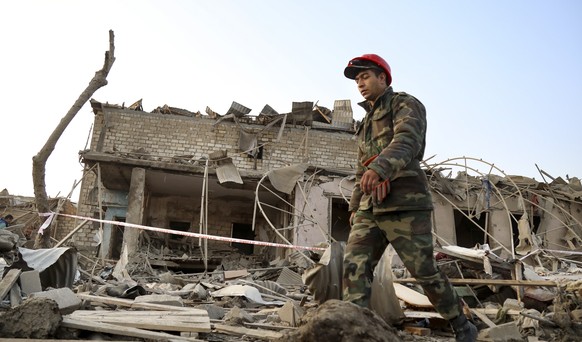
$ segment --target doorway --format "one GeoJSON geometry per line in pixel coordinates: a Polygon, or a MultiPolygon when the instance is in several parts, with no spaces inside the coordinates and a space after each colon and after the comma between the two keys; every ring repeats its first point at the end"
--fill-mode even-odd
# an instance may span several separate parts
{"type": "MultiPolygon", "coordinates": [[[[232,237],[234,238],[250,240],[255,240],[255,233],[252,229],[252,224],[232,223],[232,237]]],[[[254,244],[238,243],[233,242],[231,245],[235,248],[238,249],[241,254],[251,255],[254,251],[254,244]]]]}

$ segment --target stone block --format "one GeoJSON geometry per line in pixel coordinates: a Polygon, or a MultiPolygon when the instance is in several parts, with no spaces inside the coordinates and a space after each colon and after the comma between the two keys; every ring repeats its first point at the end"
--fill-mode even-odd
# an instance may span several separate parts
{"type": "Polygon", "coordinates": [[[224,320],[227,322],[235,324],[241,324],[244,322],[250,323],[254,322],[254,318],[248,313],[246,311],[235,306],[224,316],[224,320]]]}
{"type": "Polygon", "coordinates": [[[57,304],[62,315],[71,313],[81,307],[81,301],[70,288],[60,288],[41,292],[32,293],[29,297],[34,298],[49,298],[55,301],[57,304]]]}
{"type": "Polygon", "coordinates": [[[42,291],[42,288],[39,273],[37,270],[32,270],[30,271],[25,271],[20,274],[20,282],[22,291],[25,295],[29,295],[33,293],[40,292],[42,291]]]}
{"type": "Polygon", "coordinates": [[[498,325],[489,329],[489,338],[495,342],[523,341],[522,335],[520,334],[519,329],[515,322],[510,322],[504,324],[498,325]]]}

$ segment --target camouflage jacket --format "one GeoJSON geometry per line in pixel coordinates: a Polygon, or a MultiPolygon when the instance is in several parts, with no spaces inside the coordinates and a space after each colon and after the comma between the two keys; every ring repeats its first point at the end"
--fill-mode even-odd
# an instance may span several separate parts
{"type": "Polygon", "coordinates": [[[420,165],[425,150],[426,122],[426,111],[424,105],[414,97],[402,92],[393,92],[392,87],[388,87],[384,94],[379,97],[372,109],[367,101],[359,104],[368,112],[356,132],[358,139],[358,155],[356,181],[349,207],[350,211],[373,209],[374,213],[408,210],[425,210],[432,209],[432,201],[426,176],[420,165]],[[377,206],[373,206],[370,196],[362,193],[360,186],[360,178],[368,168],[375,170],[382,180],[389,179],[391,188],[387,198],[377,206]],[[378,154],[378,158],[367,166],[363,165],[366,160],[378,154]]]}

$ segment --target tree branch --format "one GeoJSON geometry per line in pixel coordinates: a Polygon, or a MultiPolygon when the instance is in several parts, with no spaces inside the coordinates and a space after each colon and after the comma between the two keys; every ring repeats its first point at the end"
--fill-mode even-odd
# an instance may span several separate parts
{"type": "MultiPolygon", "coordinates": [[[[38,212],[44,213],[49,211],[48,197],[46,192],[45,173],[46,162],[54,149],[59,139],[69,124],[84,105],[93,95],[99,89],[107,84],[107,77],[115,60],[114,51],[114,33],[112,29],[109,32],[109,50],[105,52],[105,59],[102,69],[96,72],[86,88],[81,94],[54,130],[40,151],[32,158],[33,162],[32,173],[35,198],[38,212]]],[[[46,229],[43,235],[37,234],[34,247],[37,248],[50,248],[50,228],[46,229]]]]}

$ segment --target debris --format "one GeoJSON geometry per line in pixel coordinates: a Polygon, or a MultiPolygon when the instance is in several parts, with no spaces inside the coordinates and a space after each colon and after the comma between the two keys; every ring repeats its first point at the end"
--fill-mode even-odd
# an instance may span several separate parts
{"type": "Polygon", "coordinates": [[[62,319],[57,303],[53,300],[49,298],[31,298],[26,300],[16,308],[10,309],[1,316],[0,323],[0,336],[7,338],[11,337],[15,338],[44,339],[54,337],[56,331],[62,319]]]}
{"type": "Polygon", "coordinates": [[[16,282],[18,278],[21,273],[21,269],[12,269],[8,271],[8,272],[2,279],[0,282],[0,300],[2,300],[10,291],[12,287],[16,282]]]}
{"type": "Polygon", "coordinates": [[[203,341],[197,339],[177,336],[172,334],[130,327],[120,326],[115,324],[96,322],[85,320],[79,320],[68,317],[64,317],[61,326],[67,328],[71,328],[105,333],[117,335],[142,338],[148,340],[158,340],[162,341],[166,340],[171,341],[203,341]]]}
{"type": "Polygon", "coordinates": [[[224,278],[225,280],[229,280],[241,277],[245,277],[249,275],[249,272],[246,270],[234,270],[232,271],[225,271],[224,274],[224,278]]]}
{"type": "Polygon", "coordinates": [[[516,323],[514,322],[510,322],[504,324],[498,325],[489,329],[489,337],[495,342],[500,342],[519,341],[524,340],[520,332],[516,323]]]}
{"type": "Polygon", "coordinates": [[[292,327],[296,327],[299,321],[304,314],[303,310],[292,301],[287,301],[277,312],[281,320],[282,321],[288,323],[292,327]]]}
{"type": "Polygon", "coordinates": [[[276,281],[276,283],[287,285],[303,285],[303,282],[301,277],[302,276],[297,273],[286,267],[282,267],[280,274],[276,281]]]}
{"type": "Polygon", "coordinates": [[[139,296],[134,299],[134,303],[137,304],[146,303],[163,305],[172,306],[183,307],[184,305],[182,300],[180,297],[168,295],[160,294],[153,294],[147,295],[139,296]]]}
{"type": "Polygon", "coordinates": [[[253,317],[244,310],[238,307],[233,307],[224,317],[224,321],[225,321],[230,325],[241,325],[243,322],[252,323],[255,321],[253,317]]]}
{"type": "Polygon", "coordinates": [[[222,289],[212,292],[210,296],[218,298],[227,296],[230,297],[244,297],[252,301],[252,302],[264,305],[283,305],[284,303],[280,301],[271,302],[263,300],[259,291],[256,287],[245,285],[231,285],[222,289]]]}
{"type": "Polygon", "coordinates": [[[400,299],[412,306],[422,308],[432,308],[433,306],[432,304],[426,296],[403,285],[398,283],[394,283],[394,288],[396,296],[400,299]]]}
{"type": "Polygon", "coordinates": [[[29,294],[42,291],[42,289],[39,272],[36,270],[29,271],[25,271],[20,274],[20,279],[21,289],[24,294],[29,295],[29,294]]]}
{"type": "Polygon", "coordinates": [[[279,332],[272,331],[261,329],[252,329],[241,327],[232,326],[221,324],[215,324],[214,326],[217,332],[224,333],[237,336],[248,336],[253,338],[264,339],[271,341],[280,341],[282,334],[279,332]]]}
{"type": "Polygon", "coordinates": [[[312,312],[305,315],[303,321],[305,323],[296,330],[286,332],[279,341],[290,342],[329,341],[358,341],[383,342],[402,341],[392,328],[381,318],[372,311],[368,309],[360,307],[354,304],[337,300],[328,300],[312,312]]]}
{"type": "Polygon", "coordinates": [[[60,311],[63,315],[70,313],[81,307],[81,301],[75,294],[71,289],[64,287],[65,288],[53,289],[41,292],[32,293],[30,296],[32,298],[48,298],[54,300],[57,304],[60,311]]]}
{"type": "Polygon", "coordinates": [[[212,320],[221,320],[224,318],[226,311],[225,309],[214,304],[202,304],[200,305],[194,306],[195,309],[199,309],[204,310],[208,313],[209,318],[212,320]]]}
{"type": "Polygon", "coordinates": [[[210,322],[208,316],[194,315],[186,311],[132,311],[130,312],[125,310],[113,311],[78,310],[65,317],[77,321],[86,321],[112,324],[150,330],[189,332],[211,332],[210,322]]]}

